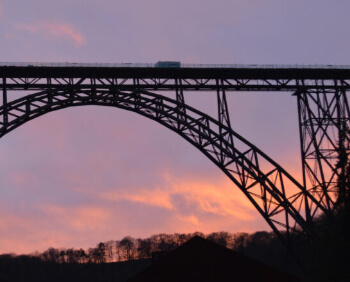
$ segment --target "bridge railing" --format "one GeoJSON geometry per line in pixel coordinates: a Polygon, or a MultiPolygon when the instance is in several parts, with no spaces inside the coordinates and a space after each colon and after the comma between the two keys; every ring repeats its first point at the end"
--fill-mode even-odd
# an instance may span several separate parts
{"type": "MultiPolygon", "coordinates": [[[[181,63],[181,68],[221,68],[244,69],[350,69],[350,65],[316,64],[280,64],[282,65],[276,64],[191,64],[181,63]]],[[[59,62],[0,62],[0,67],[6,67],[4,66],[15,67],[72,67],[111,68],[155,68],[157,67],[155,63],[81,63],[59,62]]]]}

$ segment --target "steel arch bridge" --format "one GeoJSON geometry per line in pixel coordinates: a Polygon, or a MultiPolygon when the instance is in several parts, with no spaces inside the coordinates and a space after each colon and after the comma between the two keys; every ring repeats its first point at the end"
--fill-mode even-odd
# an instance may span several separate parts
{"type": "Polygon", "coordinates": [[[339,204],[337,194],[338,180],[343,172],[338,162],[341,158],[349,164],[350,144],[350,114],[347,93],[350,89],[350,66],[287,66],[227,65],[178,65],[165,67],[161,65],[103,64],[36,64],[0,63],[0,88],[2,92],[2,104],[0,108],[0,138],[21,125],[46,113],[69,107],[88,105],[110,106],[132,111],[156,121],[177,133],[197,148],[221,169],[246,196],[282,241],[290,248],[301,233],[310,238],[314,238],[312,223],[316,216],[323,213],[330,217],[339,204]],[[267,155],[232,129],[226,98],[227,93],[236,91],[283,91],[295,95],[298,108],[303,178],[303,182],[299,183],[284,169],[267,155]],[[217,119],[186,104],[185,91],[211,91],[217,98],[217,119]],[[14,100],[8,99],[14,92],[21,94],[20,98],[14,100]],[[169,91],[173,92],[175,99],[168,98],[169,91]]]}

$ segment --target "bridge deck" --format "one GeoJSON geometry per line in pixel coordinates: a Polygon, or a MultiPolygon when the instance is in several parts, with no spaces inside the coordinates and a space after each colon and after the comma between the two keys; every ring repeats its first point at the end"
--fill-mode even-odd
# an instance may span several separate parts
{"type": "Polygon", "coordinates": [[[85,64],[63,63],[0,63],[0,89],[17,90],[44,90],[49,87],[57,89],[68,86],[78,90],[96,88],[109,90],[113,89],[126,90],[138,89],[151,90],[171,90],[178,88],[185,90],[215,90],[219,88],[235,91],[290,91],[294,92],[298,89],[330,89],[341,88],[345,90],[350,90],[350,66],[314,65],[310,66],[286,65],[189,65],[183,64],[176,67],[157,67],[157,64],[85,64]]]}
{"type": "Polygon", "coordinates": [[[83,77],[96,78],[111,78],[115,77],[122,78],[175,78],[184,79],[188,78],[203,79],[350,79],[350,65],[239,65],[227,65],[221,64],[205,65],[183,64],[179,68],[155,67],[155,64],[129,64],[125,63],[115,64],[92,64],[87,63],[83,64],[69,63],[0,63],[0,77],[15,78],[22,78],[26,77],[35,78],[79,78],[83,77]]]}

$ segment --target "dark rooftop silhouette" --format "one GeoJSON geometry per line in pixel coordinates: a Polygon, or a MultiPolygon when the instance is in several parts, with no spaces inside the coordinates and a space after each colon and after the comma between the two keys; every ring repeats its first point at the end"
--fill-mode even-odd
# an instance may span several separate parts
{"type": "Polygon", "coordinates": [[[178,248],[170,252],[156,263],[129,280],[130,282],[145,281],[180,281],[184,282],[191,281],[199,281],[203,282],[216,281],[267,281],[272,282],[276,281],[292,282],[300,280],[275,268],[214,243],[199,236],[195,236],[178,248]]]}

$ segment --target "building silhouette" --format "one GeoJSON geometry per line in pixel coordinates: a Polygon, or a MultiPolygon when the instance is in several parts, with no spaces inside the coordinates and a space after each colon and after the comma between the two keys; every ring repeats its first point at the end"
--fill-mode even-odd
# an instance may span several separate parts
{"type": "Polygon", "coordinates": [[[203,282],[220,281],[267,281],[272,282],[276,281],[293,282],[299,281],[299,279],[270,266],[212,242],[199,236],[195,236],[178,248],[173,251],[169,252],[148,268],[129,280],[129,282],[147,281],[151,281],[155,282],[160,281],[180,281],[184,282],[191,281],[199,281],[203,282]]]}

